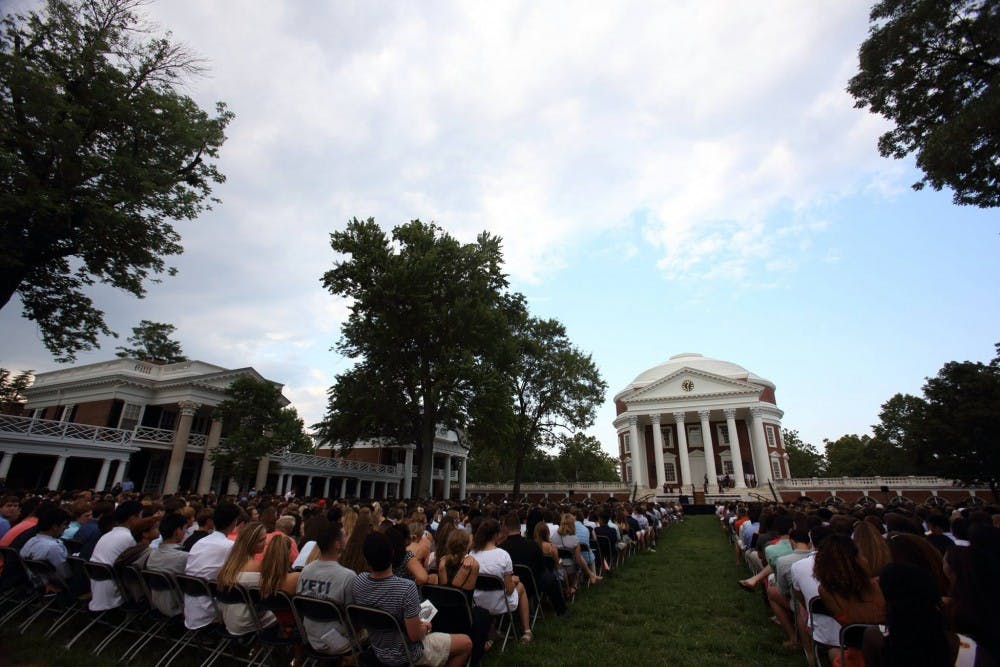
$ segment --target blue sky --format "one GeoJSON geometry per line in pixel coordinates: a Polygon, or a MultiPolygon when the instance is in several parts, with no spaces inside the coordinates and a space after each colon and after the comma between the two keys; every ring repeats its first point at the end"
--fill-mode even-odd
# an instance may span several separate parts
{"type": "MultiPolygon", "coordinates": [[[[413,218],[433,221],[465,241],[485,229],[503,237],[512,287],[528,295],[534,314],[563,320],[578,347],[593,354],[610,388],[592,432],[614,452],[611,397],[639,373],[679,352],[697,352],[738,363],[775,383],[785,425],[812,442],[869,429],[884,401],[897,391],[913,392],[947,360],[988,360],[1000,335],[998,212],[954,207],[949,193],[913,192],[913,163],[878,157],[875,142],[887,123],[854,106],[844,89],[867,29],[868,2],[672,3],[347,3],[161,0],[147,6],[148,16],[206,58],[211,73],[184,87],[203,107],[224,99],[237,114],[222,152],[222,204],[196,222],[179,224],[186,251],[175,263],[181,273],[152,287],[145,301],[99,288],[94,297],[122,338],[141,319],[173,322],[188,356],[230,367],[250,365],[280,383],[309,424],[322,417],[326,389],[349,362],[331,352],[346,305],[323,291],[318,279],[333,261],[327,235],[353,217],[375,217],[386,229],[413,218]]],[[[13,303],[0,314],[0,364],[43,371],[57,368],[13,303]]],[[[80,356],[81,363],[108,359],[117,343],[108,340],[102,350],[80,356]]]]}

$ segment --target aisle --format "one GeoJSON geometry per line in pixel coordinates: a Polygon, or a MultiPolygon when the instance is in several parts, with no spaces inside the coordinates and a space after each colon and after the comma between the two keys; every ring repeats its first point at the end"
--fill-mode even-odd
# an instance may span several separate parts
{"type": "Polygon", "coordinates": [[[806,664],[802,653],[782,650],[780,630],[770,622],[760,596],[744,593],[735,582],[746,574],[735,562],[730,546],[714,516],[697,516],[669,528],[654,553],[642,554],[630,560],[621,573],[580,595],[568,619],[549,617],[536,624],[534,644],[510,649],[503,655],[490,655],[484,662],[485,667],[495,667],[575,665],[644,667],[662,665],[672,667],[801,667],[806,664]]]}

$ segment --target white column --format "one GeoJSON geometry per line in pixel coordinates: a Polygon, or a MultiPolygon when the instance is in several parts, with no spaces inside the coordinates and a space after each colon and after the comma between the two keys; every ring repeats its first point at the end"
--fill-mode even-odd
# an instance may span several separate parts
{"type": "Polygon", "coordinates": [[[639,441],[638,442],[640,478],[643,487],[649,488],[651,484],[649,466],[647,458],[646,437],[645,426],[638,426],[639,441]]]}
{"type": "Polygon", "coordinates": [[[762,486],[772,479],[770,464],[770,460],[768,456],[762,417],[762,410],[758,407],[750,408],[751,418],[751,429],[753,445],[756,452],[755,470],[755,474],[758,486],[762,486]]]}
{"type": "Polygon", "coordinates": [[[99,492],[106,488],[108,476],[110,471],[111,459],[103,459],[101,467],[97,481],[94,489],[99,492]]]}
{"type": "Polygon", "coordinates": [[[286,480],[286,486],[282,493],[286,493],[293,490],[294,484],[294,473],[289,473],[286,480]]]}
{"type": "Polygon", "coordinates": [[[403,482],[403,499],[410,499],[412,495],[413,460],[413,454],[414,448],[408,445],[405,449],[404,469],[403,482]]]}
{"type": "Polygon", "coordinates": [[[269,456],[265,454],[259,461],[256,473],[254,487],[259,493],[266,485],[270,462],[269,456]]]}
{"type": "Polygon", "coordinates": [[[716,468],[710,421],[710,411],[706,410],[702,410],[697,413],[699,414],[706,464],[706,472],[709,482],[708,487],[710,492],[718,492],[717,468],[716,468]]]}
{"type": "Polygon", "coordinates": [[[656,468],[657,484],[658,490],[661,490],[665,480],[665,471],[663,451],[663,441],[661,429],[661,414],[653,414],[651,418],[653,433],[654,460],[656,468]]]}
{"type": "Polygon", "coordinates": [[[62,477],[66,461],[68,457],[66,456],[58,456],[57,460],[48,483],[48,489],[53,490],[57,490],[62,477]]]}
{"type": "Polygon", "coordinates": [[[324,483],[323,498],[329,498],[330,490],[331,478],[327,476],[324,479],[324,483]]]}
{"type": "Polygon", "coordinates": [[[281,495],[282,491],[284,485],[285,473],[279,473],[276,481],[275,490],[275,495],[281,495]]]}
{"type": "Polygon", "coordinates": [[[736,426],[735,417],[736,409],[724,409],[727,425],[727,429],[729,436],[731,457],[734,471],[734,489],[745,489],[746,485],[744,477],[742,455],[740,448],[738,433],[736,426]]]}
{"type": "Polygon", "coordinates": [[[3,452],[3,457],[1,462],[0,460],[0,479],[6,479],[14,456],[14,452],[3,452]]]}
{"type": "Polygon", "coordinates": [[[347,477],[343,478],[342,477],[340,493],[340,498],[345,498],[347,495],[347,477]]]}
{"type": "Polygon", "coordinates": [[[462,457],[459,461],[459,500],[463,501],[466,499],[467,491],[467,481],[466,477],[467,457],[462,457]]]}
{"type": "Polygon", "coordinates": [[[681,412],[673,413],[677,427],[678,445],[682,481],[680,485],[684,493],[692,484],[689,454],[685,424],[685,413],[681,412]]]}
{"type": "Polygon", "coordinates": [[[112,486],[120,485],[123,482],[125,470],[127,466],[127,460],[123,460],[119,459],[114,477],[112,482],[112,486]]]}
{"type": "Polygon", "coordinates": [[[190,401],[181,401],[179,405],[181,416],[173,438],[172,448],[162,494],[173,494],[177,493],[194,415],[201,405],[190,401]]]}
{"type": "MultiPolygon", "coordinates": [[[[204,450],[204,458],[197,483],[196,492],[200,495],[204,495],[209,493],[211,489],[211,483],[214,472],[214,465],[211,459],[211,452],[218,447],[221,437],[222,425],[222,421],[218,419],[213,419],[212,421],[204,450]]],[[[258,485],[257,489],[260,490],[261,486],[258,485]]]]}
{"type": "Polygon", "coordinates": [[[632,473],[632,484],[641,484],[640,476],[641,470],[639,448],[638,421],[638,417],[632,415],[629,419],[630,448],[629,448],[631,461],[630,465],[632,473]]]}
{"type": "Polygon", "coordinates": [[[234,478],[230,477],[228,482],[226,494],[229,495],[235,496],[239,494],[240,490],[238,481],[234,478]]]}
{"type": "Polygon", "coordinates": [[[451,455],[445,454],[444,467],[443,499],[446,500],[450,499],[450,486],[451,464],[451,455]]]}

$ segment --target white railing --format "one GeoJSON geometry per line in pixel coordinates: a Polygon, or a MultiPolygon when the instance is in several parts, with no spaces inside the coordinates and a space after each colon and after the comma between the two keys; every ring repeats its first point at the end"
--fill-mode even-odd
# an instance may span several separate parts
{"type": "Polygon", "coordinates": [[[341,458],[319,456],[297,453],[288,453],[281,456],[273,457],[273,459],[280,463],[283,469],[293,467],[302,468],[316,472],[373,474],[383,476],[403,476],[403,465],[377,464],[341,458]]]}
{"type": "Polygon", "coordinates": [[[854,489],[877,488],[885,486],[895,489],[900,488],[936,488],[941,487],[948,488],[952,486],[954,481],[932,476],[866,476],[862,477],[797,478],[773,480],[774,486],[779,489],[854,489]]]}
{"type": "Polygon", "coordinates": [[[54,440],[66,440],[80,442],[98,442],[106,445],[127,447],[131,444],[132,436],[132,431],[107,427],[103,427],[51,420],[44,420],[27,417],[7,415],[0,415],[0,433],[7,433],[27,436],[50,442],[54,440]]]}
{"type": "MultiPolygon", "coordinates": [[[[571,482],[565,483],[555,482],[551,483],[523,482],[520,486],[520,493],[537,492],[549,492],[564,493],[569,491],[580,492],[615,492],[622,493],[632,491],[630,486],[620,482],[571,482]]],[[[504,483],[468,483],[467,487],[470,491],[485,492],[510,492],[513,486],[513,481],[504,483]]]]}
{"type": "Polygon", "coordinates": [[[135,428],[134,440],[148,442],[167,444],[172,444],[174,433],[172,430],[140,426],[135,428]]]}

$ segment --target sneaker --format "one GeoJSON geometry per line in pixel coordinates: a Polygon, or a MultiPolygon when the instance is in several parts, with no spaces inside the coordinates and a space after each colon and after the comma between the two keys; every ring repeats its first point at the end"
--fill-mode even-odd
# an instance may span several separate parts
{"type": "Polygon", "coordinates": [[[650,547],[649,550],[649,552],[656,553],[656,549],[652,547],[650,547]]]}

